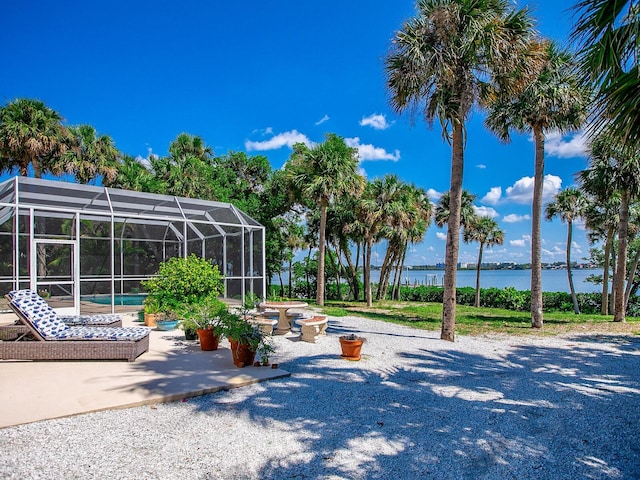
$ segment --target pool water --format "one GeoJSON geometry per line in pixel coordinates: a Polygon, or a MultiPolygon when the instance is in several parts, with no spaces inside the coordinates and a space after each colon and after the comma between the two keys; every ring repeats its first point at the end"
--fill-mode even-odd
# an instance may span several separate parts
{"type": "MultiPolygon", "coordinates": [[[[115,294],[114,297],[114,305],[127,305],[142,306],[143,302],[147,295],[145,294],[115,294]]],[[[82,296],[81,300],[104,305],[111,305],[111,295],[97,295],[95,296],[82,296]]]]}

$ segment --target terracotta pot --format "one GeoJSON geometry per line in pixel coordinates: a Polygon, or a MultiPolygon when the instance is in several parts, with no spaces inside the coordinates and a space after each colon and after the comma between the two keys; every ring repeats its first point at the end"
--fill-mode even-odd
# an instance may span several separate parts
{"type": "Polygon", "coordinates": [[[361,350],[364,339],[359,337],[355,339],[351,339],[344,336],[339,338],[342,350],[342,357],[348,360],[357,361],[361,359],[361,350]]]}
{"type": "Polygon", "coordinates": [[[213,330],[209,329],[198,329],[197,332],[200,342],[201,350],[206,351],[210,351],[217,350],[219,341],[219,336],[214,334],[213,330]]]}
{"type": "Polygon", "coordinates": [[[255,357],[256,352],[249,349],[249,345],[239,343],[231,339],[230,342],[233,360],[234,365],[240,368],[253,365],[255,357]]]}
{"type": "Polygon", "coordinates": [[[157,325],[157,320],[160,316],[160,314],[153,314],[145,313],[144,316],[144,322],[146,326],[151,327],[156,327],[157,325]]]}

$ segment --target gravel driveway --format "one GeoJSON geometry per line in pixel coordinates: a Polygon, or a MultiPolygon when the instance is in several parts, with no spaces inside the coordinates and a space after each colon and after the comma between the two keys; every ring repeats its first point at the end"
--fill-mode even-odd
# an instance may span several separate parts
{"type": "Polygon", "coordinates": [[[425,479],[640,479],[640,338],[625,334],[606,335],[593,332],[556,337],[458,337],[454,344],[438,340],[440,334],[356,317],[331,318],[327,336],[315,345],[284,337],[276,337],[276,361],[292,373],[291,377],[172,403],[103,412],[41,422],[0,430],[0,478],[7,479],[425,479]],[[367,338],[361,362],[351,362],[339,358],[338,335],[354,331],[367,338]]]}

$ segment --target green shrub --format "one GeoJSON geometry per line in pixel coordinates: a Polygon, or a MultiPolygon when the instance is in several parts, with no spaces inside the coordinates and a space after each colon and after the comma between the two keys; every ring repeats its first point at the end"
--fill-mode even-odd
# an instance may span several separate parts
{"type": "Polygon", "coordinates": [[[223,291],[223,278],[218,269],[217,265],[212,265],[210,261],[196,256],[193,254],[185,258],[181,257],[175,257],[165,262],[161,263],[156,277],[150,279],[141,283],[148,292],[150,298],[156,301],[161,307],[163,311],[176,311],[184,305],[192,305],[200,302],[209,295],[219,296],[223,291]]]}

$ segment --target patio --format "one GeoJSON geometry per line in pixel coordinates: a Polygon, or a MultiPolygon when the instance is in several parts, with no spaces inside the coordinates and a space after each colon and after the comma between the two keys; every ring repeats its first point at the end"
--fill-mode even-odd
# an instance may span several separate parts
{"type": "MultiPolygon", "coordinates": [[[[0,361],[0,404],[4,406],[0,411],[0,428],[43,420],[102,410],[173,401],[291,375],[287,371],[268,367],[248,367],[240,369],[233,365],[228,343],[223,340],[219,349],[211,352],[201,351],[197,342],[185,342],[182,330],[160,331],[153,329],[151,333],[150,350],[134,362],[110,361],[44,362],[16,361],[0,361]]],[[[136,314],[122,313],[124,326],[139,326],[136,314]]],[[[11,314],[2,314],[0,324],[12,323],[15,317],[11,314]]]]}

